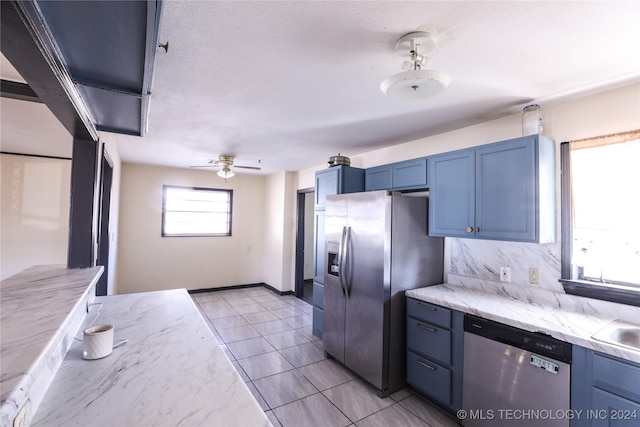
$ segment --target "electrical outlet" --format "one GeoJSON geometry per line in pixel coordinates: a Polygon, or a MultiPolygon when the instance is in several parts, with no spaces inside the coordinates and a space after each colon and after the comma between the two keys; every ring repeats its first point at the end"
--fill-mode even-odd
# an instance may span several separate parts
{"type": "Polygon", "coordinates": [[[540,282],[539,273],[539,269],[537,268],[529,268],[529,283],[532,284],[539,284],[540,282]]]}
{"type": "Polygon", "coordinates": [[[510,271],[510,267],[501,267],[500,270],[500,281],[503,282],[510,282],[511,280],[510,271]]]}
{"type": "Polygon", "coordinates": [[[30,400],[27,400],[14,419],[13,427],[28,427],[29,423],[30,413],[30,400]]]}

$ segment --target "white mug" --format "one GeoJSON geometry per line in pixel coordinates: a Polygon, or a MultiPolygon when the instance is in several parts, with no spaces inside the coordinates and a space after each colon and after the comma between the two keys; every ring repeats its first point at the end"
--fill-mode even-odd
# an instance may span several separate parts
{"type": "Polygon", "coordinates": [[[83,347],[83,358],[89,360],[104,358],[113,352],[114,329],[113,325],[101,325],[88,328],[84,330],[83,347]]]}

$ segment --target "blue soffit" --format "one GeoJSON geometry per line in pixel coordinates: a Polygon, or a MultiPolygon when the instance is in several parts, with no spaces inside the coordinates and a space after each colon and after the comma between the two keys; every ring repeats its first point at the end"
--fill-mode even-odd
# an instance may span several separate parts
{"type": "Polygon", "coordinates": [[[88,109],[97,130],[141,136],[145,133],[155,58],[158,45],[158,33],[162,7],[162,1],[56,1],[38,0],[37,4],[45,24],[54,40],[69,74],[88,109]]]}

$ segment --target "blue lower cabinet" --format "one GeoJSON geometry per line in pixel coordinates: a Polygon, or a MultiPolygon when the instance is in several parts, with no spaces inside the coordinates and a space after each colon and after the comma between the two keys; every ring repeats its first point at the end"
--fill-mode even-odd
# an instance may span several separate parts
{"type": "Polygon", "coordinates": [[[323,319],[324,297],[324,285],[323,285],[314,281],[313,286],[313,295],[312,299],[313,305],[313,324],[312,331],[315,336],[322,338],[323,330],[323,319]]]}
{"type": "Polygon", "coordinates": [[[407,380],[410,385],[436,399],[445,405],[449,406],[452,404],[451,381],[451,370],[440,365],[428,359],[409,351],[407,358],[407,380]]]}
{"type": "Polygon", "coordinates": [[[324,285],[320,284],[321,283],[314,282],[313,285],[313,293],[312,300],[313,306],[323,310],[324,308],[324,285]]]}
{"type": "Polygon", "coordinates": [[[453,414],[462,407],[463,341],[464,332],[463,327],[464,313],[412,298],[407,298],[407,382],[418,395],[431,401],[453,414]]]}
{"type": "Polygon", "coordinates": [[[312,330],[313,334],[319,338],[322,338],[323,332],[323,310],[315,306],[313,308],[313,325],[312,330]]]}
{"type": "Polygon", "coordinates": [[[585,417],[591,418],[593,427],[603,427],[624,426],[635,427],[640,426],[640,403],[624,398],[612,393],[597,388],[593,388],[592,397],[593,409],[585,417]]]}
{"type": "Polygon", "coordinates": [[[571,427],[640,427],[640,364],[597,352],[574,345],[573,352],[571,388],[571,408],[578,416],[572,420],[571,427]]]}

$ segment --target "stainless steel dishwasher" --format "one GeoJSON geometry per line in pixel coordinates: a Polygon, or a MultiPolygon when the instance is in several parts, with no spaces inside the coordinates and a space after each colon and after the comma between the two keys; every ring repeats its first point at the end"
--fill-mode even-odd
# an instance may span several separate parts
{"type": "Polygon", "coordinates": [[[470,315],[464,316],[463,411],[458,414],[465,426],[569,426],[571,345],[540,333],[533,333],[470,315]]]}

